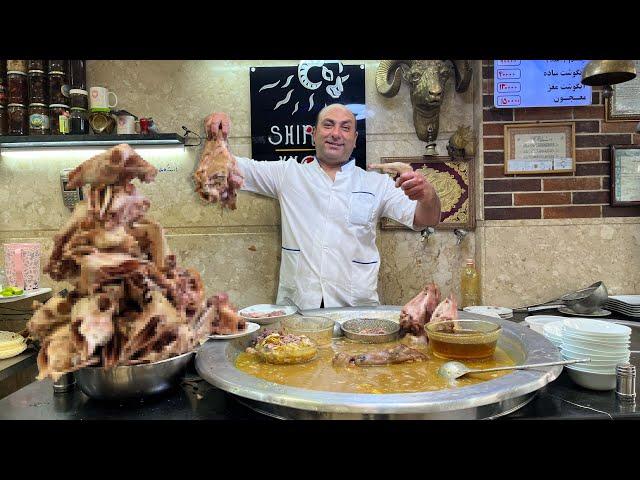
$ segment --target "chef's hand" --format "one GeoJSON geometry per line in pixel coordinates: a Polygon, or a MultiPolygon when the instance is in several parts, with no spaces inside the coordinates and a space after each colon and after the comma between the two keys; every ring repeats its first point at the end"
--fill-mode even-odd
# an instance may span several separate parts
{"type": "Polygon", "coordinates": [[[402,173],[396,180],[396,187],[400,187],[410,199],[420,201],[431,197],[435,192],[434,188],[425,178],[422,174],[416,171],[402,173]]]}
{"type": "Polygon", "coordinates": [[[222,139],[226,141],[229,132],[230,126],[230,118],[226,113],[222,112],[215,112],[208,116],[205,120],[205,133],[208,139],[216,139],[218,135],[220,130],[222,131],[222,139]]]}

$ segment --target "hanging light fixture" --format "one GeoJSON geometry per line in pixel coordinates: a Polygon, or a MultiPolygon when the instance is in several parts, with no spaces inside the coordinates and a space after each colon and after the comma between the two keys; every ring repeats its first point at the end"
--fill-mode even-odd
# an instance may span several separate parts
{"type": "Polygon", "coordinates": [[[584,67],[582,75],[582,84],[592,86],[604,86],[603,97],[608,98],[612,95],[612,90],[611,85],[625,82],[634,79],[637,74],[634,60],[592,60],[584,67]]]}
{"type": "Polygon", "coordinates": [[[591,86],[600,86],[611,85],[625,82],[633,79],[637,76],[634,60],[592,60],[584,67],[582,75],[582,83],[591,86]]]}

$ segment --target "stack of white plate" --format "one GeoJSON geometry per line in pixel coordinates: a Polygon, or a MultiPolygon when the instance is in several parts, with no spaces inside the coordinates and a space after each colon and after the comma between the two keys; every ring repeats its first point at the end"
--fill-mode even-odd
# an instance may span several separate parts
{"type": "Polygon", "coordinates": [[[606,308],[634,318],[640,318],[640,295],[617,295],[615,296],[609,296],[605,304],[606,308]]]}
{"type": "Polygon", "coordinates": [[[630,341],[631,329],[626,326],[604,321],[582,318],[573,318],[562,321],[561,348],[563,358],[568,360],[590,358],[591,362],[566,365],[569,374],[575,382],[587,388],[602,390],[609,390],[615,388],[615,372],[617,364],[628,362],[630,357],[630,341]]]}
{"type": "Polygon", "coordinates": [[[509,308],[504,307],[492,306],[470,306],[462,308],[464,311],[477,314],[483,315],[492,316],[496,318],[508,319],[513,317],[513,310],[509,308]]]}
{"type": "Polygon", "coordinates": [[[553,343],[556,347],[561,348],[562,346],[562,328],[564,320],[557,320],[549,323],[545,323],[542,327],[542,334],[553,343]]]}

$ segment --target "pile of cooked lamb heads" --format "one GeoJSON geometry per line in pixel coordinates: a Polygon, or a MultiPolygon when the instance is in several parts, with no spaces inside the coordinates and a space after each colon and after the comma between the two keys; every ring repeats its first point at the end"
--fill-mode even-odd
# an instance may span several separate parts
{"type": "Polygon", "coordinates": [[[220,293],[206,299],[202,280],[196,271],[179,267],[168,248],[161,225],[145,217],[151,203],[140,194],[131,182],[135,179],[148,183],[154,180],[157,170],[126,144],[121,144],[86,161],[69,174],[69,188],[87,186],[87,199],[77,204],[69,221],[54,238],[53,251],[44,269],[55,281],[66,280],[75,286],[66,297],[55,296],[45,303],[36,305],[37,309],[28,324],[29,336],[42,342],[38,357],[39,379],[51,377],[55,380],[63,374],[88,366],[112,367],[159,361],[188,352],[211,334],[229,334],[245,327],[244,322],[229,303],[228,294],[220,293]]]}

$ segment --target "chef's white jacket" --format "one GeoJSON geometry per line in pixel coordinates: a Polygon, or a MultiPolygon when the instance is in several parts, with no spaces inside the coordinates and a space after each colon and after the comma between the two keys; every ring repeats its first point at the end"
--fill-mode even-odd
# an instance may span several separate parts
{"type": "Polygon", "coordinates": [[[319,308],[323,299],[325,307],[378,305],[377,282],[380,260],[376,242],[376,226],[380,217],[388,217],[412,228],[417,201],[410,200],[388,175],[364,170],[356,166],[354,159],[341,167],[333,182],[317,161],[301,164],[294,160],[282,161],[256,161],[246,158],[236,157],[245,180],[243,189],[278,199],[280,203],[282,227],[281,262],[277,304],[287,304],[287,296],[303,309],[319,308]]]}

